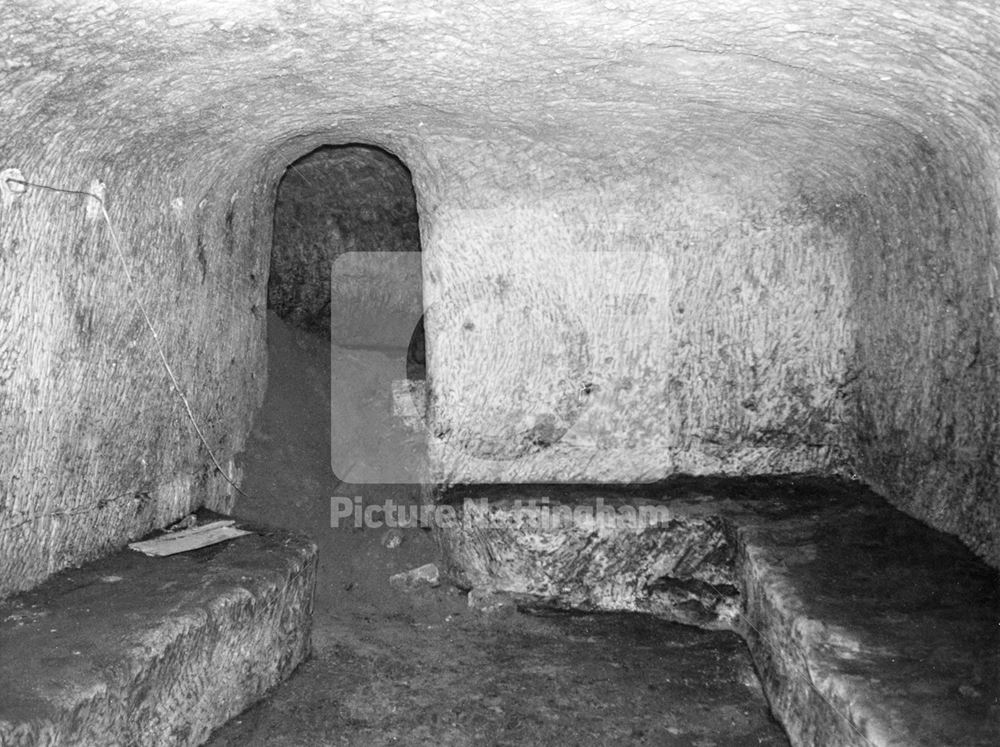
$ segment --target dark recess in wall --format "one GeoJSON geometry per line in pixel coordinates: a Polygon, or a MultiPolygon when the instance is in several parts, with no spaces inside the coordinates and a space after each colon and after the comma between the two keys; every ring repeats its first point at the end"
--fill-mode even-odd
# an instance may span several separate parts
{"type": "MultiPolygon", "coordinates": [[[[331,317],[331,266],[345,252],[419,252],[421,247],[417,209],[410,171],[397,157],[379,148],[365,145],[321,146],[290,164],[279,185],[275,204],[270,277],[268,285],[268,308],[290,323],[307,330],[329,332],[331,317]]],[[[371,302],[384,305],[384,299],[370,298],[371,302]]],[[[380,336],[375,329],[372,340],[377,343],[380,336]]],[[[378,325],[378,320],[372,317],[367,323],[378,325]]]]}

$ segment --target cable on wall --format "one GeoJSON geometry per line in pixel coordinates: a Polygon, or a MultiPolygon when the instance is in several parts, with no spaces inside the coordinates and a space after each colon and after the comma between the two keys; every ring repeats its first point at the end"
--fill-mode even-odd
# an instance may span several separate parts
{"type": "MultiPolygon", "coordinates": [[[[172,386],[182,403],[185,411],[200,441],[206,450],[214,466],[230,486],[243,496],[251,497],[239,487],[221,465],[206,438],[194,415],[188,398],[184,392],[167,358],[160,338],[145,307],[140,298],[136,288],[119,238],[105,206],[103,196],[103,184],[95,180],[93,190],[79,190],[65,188],[29,181],[16,169],[6,169],[0,172],[0,176],[3,180],[3,195],[4,203],[31,188],[41,189],[59,193],[81,195],[94,200],[107,227],[133,300],[141,315],[145,325],[151,335],[160,360],[168,376],[172,386]]],[[[88,213],[93,214],[88,208],[88,213]]]]}

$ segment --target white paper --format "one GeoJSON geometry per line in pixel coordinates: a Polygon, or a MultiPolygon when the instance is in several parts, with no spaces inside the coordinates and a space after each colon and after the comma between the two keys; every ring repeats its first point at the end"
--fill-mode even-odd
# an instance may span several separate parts
{"type": "Polygon", "coordinates": [[[150,556],[162,557],[189,551],[221,542],[251,533],[233,526],[234,520],[222,520],[198,527],[162,535],[153,539],[133,543],[129,544],[129,548],[150,556]]]}

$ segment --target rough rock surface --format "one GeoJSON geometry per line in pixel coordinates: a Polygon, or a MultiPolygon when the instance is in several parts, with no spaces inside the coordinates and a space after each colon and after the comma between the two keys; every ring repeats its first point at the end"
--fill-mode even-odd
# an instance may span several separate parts
{"type": "Polygon", "coordinates": [[[33,590],[0,601],[0,744],[12,747],[63,744],[112,745],[198,745],[215,729],[289,675],[309,653],[316,546],[300,535],[245,525],[257,533],[217,545],[165,558],[151,558],[128,549],[72,571],[63,571],[33,590]]]}
{"type": "Polygon", "coordinates": [[[1000,631],[996,626],[1000,594],[998,575],[953,538],[911,519],[860,486],[814,479],[771,478],[752,481],[677,480],[657,486],[633,487],[516,486],[456,487],[447,496],[458,515],[456,523],[436,530],[452,577],[482,597],[509,595],[523,606],[649,611],[667,619],[739,632],[747,640],[774,712],[796,745],[983,745],[995,745],[1000,737],[1000,631]],[[619,525],[596,526],[583,511],[578,525],[553,531],[525,520],[528,500],[539,506],[545,497],[553,514],[559,505],[582,509],[602,504],[616,512],[619,525]],[[667,509],[659,525],[636,530],[629,524],[632,507],[658,505],[667,509]]]}
{"type": "Polygon", "coordinates": [[[456,529],[441,528],[438,534],[453,580],[480,593],[511,593],[527,602],[560,608],[650,612],[664,619],[718,629],[733,629],[740,600],[735,588],[734,563],[735,548],[716,501],[708,497],[674,500],[665,506],[661,500],[648,498],[648,492],[620,488],[540,486],[457,486],[448,491],[448,504],[458,512],[456,529]],[[616,516],[627,524],[615,523],[616,516]]]}

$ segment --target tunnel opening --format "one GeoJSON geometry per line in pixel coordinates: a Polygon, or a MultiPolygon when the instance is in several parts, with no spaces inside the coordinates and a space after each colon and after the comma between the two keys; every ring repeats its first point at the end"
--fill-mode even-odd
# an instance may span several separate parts
{"type": "Polygon", "coordinates": [[[275,197],[269,282],[267,288],[271,369],[269,388],[277,397],[288,384],[272,373],[283,370],[280,355],[295,357],[296,350],[278,351],[282,340],[309,334],[312,346],[329,345],[326,407],[318,402],[309,420],[327,417],[320,441],[326,441],[333,478],[340,483],[414,483],[414,451],[419,451],[419,434],[400,421],[400,408],[411,411],[420,392],[405,382],[424,379],[420,227],[412,176],[406,165],[392,153],[376,146],[356,144],[322,145],[287,165],[275,197]]]}
{"type": "Polygon", "coordinates": [[[418,258],[421,250],[419,220],[411,172],[395,155],[373,145],[323,145],[289,164],[276,190],[267,307],[288,323],[307,330],[332,334],[335,341],[347,347],[396,348],[405,337],[407,344],[414,329],[413,316],[422,299],[418,261],[385,268],[378,260],[391,261],[385,254],[408,253],[418,258]],[[366,264],[337,266],[345,254],[363,254],[366,264]],[[372,274],[342,277],[350,271],[360,269],[372,274]],[[349,297],[330,297],[335,289],[349,297]]]}

